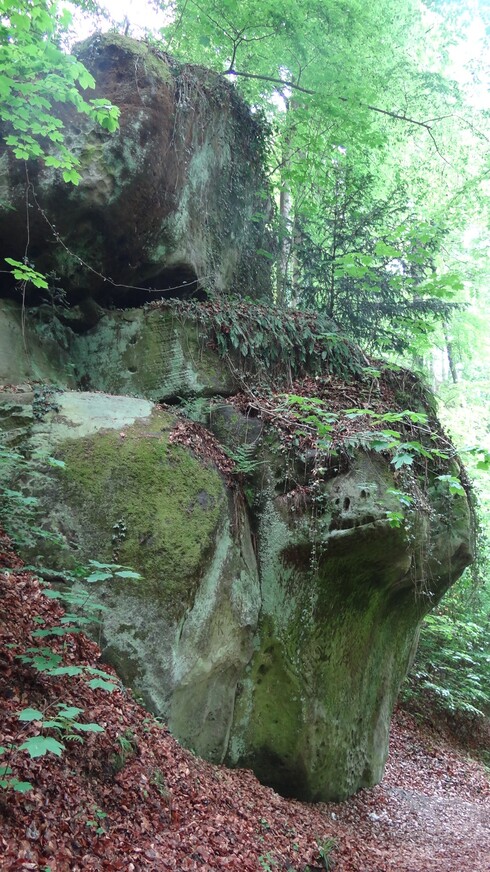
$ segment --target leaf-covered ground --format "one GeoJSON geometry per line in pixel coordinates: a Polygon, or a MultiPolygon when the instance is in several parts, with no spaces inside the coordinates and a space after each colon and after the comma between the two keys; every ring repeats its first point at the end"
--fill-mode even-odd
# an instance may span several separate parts
{"type": "MultiPolygon", "coordinates": [[[[0,869],[87,872],[94,870],[169,870],[205,872],[209,870],[319,870],[329,868],[342,872],[486,872],[490,867],[490,785],[485,769],[428,728],[421,729],[407,713],[398,712],[393,722],[390,757],[383,783],[340,804],[309,805],[283,798],[259,784],[250,771],[231,771],[203,762],[182,747],[123,689],[110,693],[90,688],[83,677],[48,677],[22,664],[16,656],[35,641],[29,636],[36,627],[58,623],[61,612],[57,603],[44,597],[36,579],[23,569],[4,536],[0,541],[0,745],[19,744],[38,730],[36,723],[20,724],[17,713],[28,705],[49,713],[61,701],[83,708],[86,722],[96,721],[106,729],[103,734],[86,734],[83,743],[68,740],[65,754],[31,760],[24,750],[10,756],[9,762],[16,775],[35,785],[28,794],[0,791],[0,869]]],[[[95,644],[76,634],[56,643],[66,663],[97,663],[99,652],[95,644]]]]}

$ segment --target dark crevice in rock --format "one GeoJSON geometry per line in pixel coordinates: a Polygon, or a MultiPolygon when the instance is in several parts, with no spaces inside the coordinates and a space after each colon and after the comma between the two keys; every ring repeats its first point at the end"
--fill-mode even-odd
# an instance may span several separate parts
{"type": "Polygon", "coordinates": [[[196,274],[188,265],[180,265],[162,271],[136,287],[126,286],[115,286],[108,283],[104,286],[102,295],[99,295],[99,303],[106,308],[130,309],[137,308],[161,299],[187,299],[192,298],[202,301],[206,299],[207,295],[196,274]]]}

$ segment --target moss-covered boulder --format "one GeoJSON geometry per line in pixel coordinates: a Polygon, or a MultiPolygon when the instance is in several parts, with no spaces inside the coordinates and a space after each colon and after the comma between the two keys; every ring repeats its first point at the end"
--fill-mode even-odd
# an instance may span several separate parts
{"type": "Polygon", "coordinates": [[[51,538],[24,537],[25,530],[19,530],[23,556],[57,573],[96,561],[127,566],[141,573],[142,579],[92,585],[92,596],[105,607],[98,636],[106,659],[115,665],[122,679],[136,691],[154,711],[165,717],[174,733],[190,747],[212,760],[221,761],[226,753],[238,680],[250,658],[260,605],[258,575],[247,517],[236,501],[232,501],[219,470],[171,440],[176,417],[154,408],[149,401],[101,394],[55,393],[44,408],[32,394],[1,395],[0,416],[9,444],[21,447],[29,459],[29,471],[2,469],[3,478],[38,501],[38,522],[51,538]]]}
{"type": "Polygon", "coordinates": [[[472,559],[472,519],[465,491],[451,495],[446,482],[434,476],[427,490],[419,493],[403,522],[393,521],[400,509],[400,481],[388,459],[371,451],[357,450],[346,465],[332,463],[317,476],[302,470],[304,486],[297,486],[301,475],[292,465],[292,456],[273,429],[265,427],[262,445],[257,439],[257,424],[226,405],[214,407],[210,426],[232,447],[238,433],[241,444],[251,440],[256,453],[247,455],[252,480],[253,510],[261,583],[261,608],[253,655],[240,682],[226,760],[231,765],[251,767],[261,780],[285,794],[311,801],[345,798],[360,787],[371,786],[381,780],[387,755],[390,719],[398,691],[416,648],[419,623],[472,559]]]}
{"type": "Polygon", "coordinates": [[[144,400],[98,394],[39,392],[0,394],[0,420],[8,442],[28,453],[28,472],[3,470],[4,482],[39,500],[41,525],[57,538],[23,543],[26,558],[59,570],[92,560],[129,565],[142,573],[142,580],[98,585],[93,593],[104,606],[100,638],[105,656],[152,709],[167,719],[177,738],[209,759],[253,768],[261,780],[287,794],[309,800],[340,799],[381,779],[387,752],[389,721],[398,689],[414,650],[420,620],[471,560],[471,520],[466,493],[450,494],[446,483],[434,476],[399,527],[389,520],[400,506],[394,470],[386,456],[358,449],[345,464],[323,470],[294,467],[294,451],[286,450],[277,431],[228,403],[214,404],[207,421],[247,472],[246,500],[229,488],[213,462],[200,459],[191,449],[205,439],[183,421],[144,400]]]}
{"type": "Polygon", "coordinates": [[[90,294],[118,305],[151,297],[189,295],[199,288],[239,291],[255,298],[270,293],[268,260],[255,252],[266,247],[264,228],[268,217],[263,195],[266,185],[262,167],[262,135],[258,121],[237,95],[235,89],[218,75],[199,67],[179,64],[154,46],[112,33],[93,36],[74,50],[96,79],[97,87],[90,97],[110,99],[121,111],[119,132],[108,133],[93,121],[64,107],[65,142],[81,163],[81,180],[77,187],[64,184],[60,173],[38,161],[29,164],[29,228],[26,224],[26,176],[23,162],[17,161],[5,147],[0,152],[0,175],[3,193],[0,208],[1,255],[23,260],[28,233],[29,237],[28,257],[38,270],[50,274],[53,295],[65,294],[72,300],[90,294]]]}

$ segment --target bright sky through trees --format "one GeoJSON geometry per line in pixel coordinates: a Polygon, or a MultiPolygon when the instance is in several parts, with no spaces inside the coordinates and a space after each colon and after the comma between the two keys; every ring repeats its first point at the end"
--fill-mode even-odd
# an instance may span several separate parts
{"type": "MultiPolygon", "coordinates": [[[[148,30],[157,31],[167,23],[168,17],[163,11],[155,8],[155,4],[147,0],[104,0],[99,5],[107,13],[108,20],[99,23],[100,29],[105,30],[113,23],[121,30],[128,24],[130,35],[136,38],[142,37],[148,30]]],[[[87,37],[97,28],[94,24],[94,20],[85,13],[75,9],[74,16],[76,35],[76,39],[82,39],[87,37]]]]}

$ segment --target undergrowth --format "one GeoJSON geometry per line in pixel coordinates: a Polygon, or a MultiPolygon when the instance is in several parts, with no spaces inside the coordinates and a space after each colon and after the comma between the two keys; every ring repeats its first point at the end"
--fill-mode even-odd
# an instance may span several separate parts
{"type": "Polygon", "coordinates": [[[245,365],[251,374],[264,375],[269,383],[276,381],[285,382],[305,373],[314,374],[327,371],[340,376],[351,378],[362,375],[367,361],[360,349],[343,335],[335,323],[325,315],[308,311],[292,310],[258,304],[227,296],[219,298],[215,297],[206,302],[170,300],[151,303],[148,308],[170,308],[178,318],[197,322],[202,326],[204,338],[213,344],[222,358],[231,358],[238,364],[245,365]]]}

